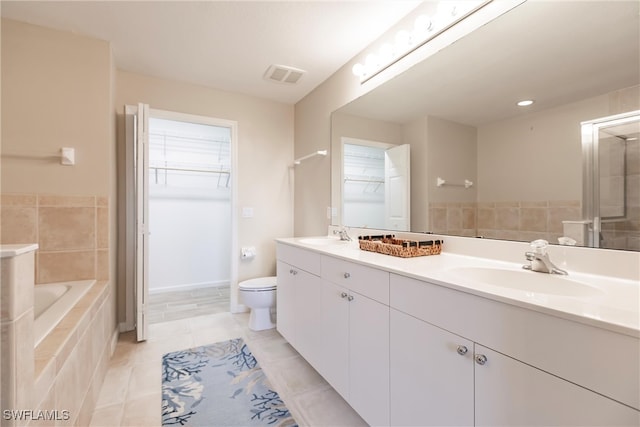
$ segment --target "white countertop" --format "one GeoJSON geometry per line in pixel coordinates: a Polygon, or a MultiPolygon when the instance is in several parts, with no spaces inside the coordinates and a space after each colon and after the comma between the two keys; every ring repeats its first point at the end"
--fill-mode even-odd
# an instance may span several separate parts
{"type": "Polygon", "coordinates": [[[447,253],[445,244],[442,254],[409,258],[396,257],[360,250],[356,241],[322,245],[304,243],[305,238],[283,238],[276,241],[281,243],[291,245],[424,281],[509,304],[624,334],[640,338],[640,283],[636,281],[568,271],[569,276],[558,276],[558,280],[569,280],[579,282],[597,290],[594,295],[584,296],[566,296],[561,293],[555,294],[531,292],[504,286],[497,286],[456,274],[455,269],[461,267],[480,267],[496,269],[513,270],[521,274],[541,275],[547,274],[522,270],[523,263],[503,262],[492,259],[447,253]]]}
{"type": "Polygon", "coordinates": [[[0,258],[8,258],[12,257],[33,251],[38,250],[38,244],[5,244],[0,246],[0,258]]]}

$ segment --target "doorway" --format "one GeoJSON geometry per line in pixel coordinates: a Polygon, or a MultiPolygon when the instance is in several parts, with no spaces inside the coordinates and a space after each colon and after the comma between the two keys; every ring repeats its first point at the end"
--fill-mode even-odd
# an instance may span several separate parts
{"type": "Polygon", "coordinates": [[[149,119],[149,162],[148,166],[149,232],[149,287],[148,320],[150,324],[225,311],[229,312],[229,290],[231,274],[231,127],[209,123],[193,118],[187,121],[172,119],[170,114],[164,114],[165,118],[160,118],[152,112],[149,119]]]}
{"type": "Polygon", "coordinates": [[[373,141],[342,137],[342,188],[341,213],[342,225],[376,229],[387,229],[408,231],[410,224],[410,161],[409,144],[395,145],[373,141]]]}
{"type": "Polygon", "coordinates": [[[236,209],[237,189],[235,174],[237,167],[237,123],[233,121],[152,109],[147,104],[125,105],[124,126],[125,133],[124,146],[119,161],[119,175],[124,177],[119,186],[120,221],[119,234],[119,280],[125,285],[119,301],[125,312],[125,320],[120,326],[121,331],[136,330],[137,341],[146,341],[148,321],[176,320],[181,315],[198,315],[198,307],[208,314],[215,308],[202,304],[203,292],[214,290],[215,304],[224,305],[224,311],[238,311],[237,295],[229,294],[228,288],[236,285],[238,276],[237,221],[233,213],[236,209]],[[183,303],[179,311],[177,298],[167,297],[174,304],[171,308],[184,313],[159,318],[157,314],[150,314],[150,295],[188,292],[192,301],[183,303]]]}

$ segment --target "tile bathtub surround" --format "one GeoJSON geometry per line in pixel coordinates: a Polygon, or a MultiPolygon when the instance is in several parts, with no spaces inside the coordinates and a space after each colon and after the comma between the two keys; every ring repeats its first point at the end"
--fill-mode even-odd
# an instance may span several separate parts
{"type": "MultiPolygon", "coordinates": [[[[1,302],[2,310],[0,332],[2,353],[0,359],[0,370],[2,374],[1,391],[1,397],[2,409],[27,408],[32,406],[32,388],[34,380],[33,317],[34,261],[35,245],[31,250],[14,256],[3,256],[0,267],[1,279],[1,302]]],[[[16,420],[4,420],[3,425],[17,425],[16,420]]]]}
{"type": "Polygon", "coordinates": [[[89,279],[108,280],[109,270],[109,207],[108,198],[99,196],[74,196],[19,194],[3,193],[0,197],[0,214],[1,244],[24,243],[39,243],[39,249],[36,259],[36,283],[45,283],[89,279]]]}
{"type": "MultiPolygon", "coordinates": [[[[35,349],[35,362],[34,407],[38,410],[68,410],[70,418],[64,425],[88,426],[100,391],[115,344],[117,333],[115,326],[115,302],[113,286],[104,281],[98,281],[53,330],[35,349]]],[[[31,426],[45,425],[47,423],[31,422],[31,426]]]]}

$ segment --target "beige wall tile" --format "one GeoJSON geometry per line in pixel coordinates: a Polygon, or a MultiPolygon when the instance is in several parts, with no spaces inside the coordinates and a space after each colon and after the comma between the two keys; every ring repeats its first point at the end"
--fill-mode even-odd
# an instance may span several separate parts
{"type": "Polygon", "coordinates": [[[478,229],[496,229],[496,217],[495,208],[491,207],[480,207],[479,205],[477,212],[477,225],[478,229]]]}
{"type": "Polygon", "coordinates": [[[475,207],[463,207],[462,212],[462,225],[463,229],[468,230],[475,230],[477,226],[476,215],[476,211],[475,207]]]}
{"type": "Polygon", "coordinates": [[[462,209],[457,206],[452,206],[447,209],[447,230],[458,230],[462,229],[462,209]]]}
{"type": "Polygon", "coordinates": [[[100,207],[96,209],[96,229],[97,235],[96,244],[96,248],[101,249],[109,249],[109,209],[106,207],[100,207]]]}
{"type": "Polygon", "coordinates": [[[500,230],[518,230],[519,226],[519,208],[515,207],[506,207],[500,206],[496,208],[496,222],[495,227],[500,230]]]}
{"type": "Polygon", "coordinates": [[[38,195],[38,207],[96,207],[96,197],[92,196],[77,196],[55,195],[38,195]]]}
{"type": "Polygon", "coordinates": [[[0,216],[1,244],[34,243],[38,242],[37,233],[37,211],[35,207],[13,206],[8,206],[2,205],[0,212],[0,216]]]}
{"type": "Polygon", "coordinates": [[[109,280],[110,276],[110,263],[109,250],[97,250],[96,253],[97,264],[97,268],[96,279],[99,280],[109,280]]]}
{"type": "Polygon", "coordinates": [[[63,250],[94,249],[95,247],[96,231],[95,227],[96,221],[96,212],[95,208],[74,207],[40,207],[38,213],[39,239],[40,251],[63,250]]]}
{"type": "Polygon", "coordinates": [[[520,210],[520,225],[519,229],[523,231],[536,231],[547,232],[547,221],[548,211],[546,207],[522,207],[520,210]]]}
{"type": "Polygon", "coordinates": [[[4,193],[0,195],[0,204],[3,206],[12,206],[33,207],[37,207],[37,196],[30,194],[18,194],[4,193]]]}
{"type": "Polygon", "coordinates": [[[436,232],[441,232],[446,231],[447,227],[447,212],[446,208],[431,208],[430,213],[431,231],[436,232]]]}
{"type": "Polygon", "coordinates": [[[40,252],[39,257],[39,263],[37,283],[46,283],[62,281],[84,280],[95,278],[96,254],[92,249],[87,251],[49,252],[40,252]]]}

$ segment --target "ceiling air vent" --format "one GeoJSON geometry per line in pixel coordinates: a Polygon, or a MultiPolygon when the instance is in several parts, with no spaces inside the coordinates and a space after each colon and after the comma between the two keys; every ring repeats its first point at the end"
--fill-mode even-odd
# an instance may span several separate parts
{"type": "Polygon", "coordinates": [[[279,65],[271,65],[264,74],[264,78],[267,80],[280,83],[296,84],[300,79],[306,72],[306,71],[287,66],[279,65]]]}

